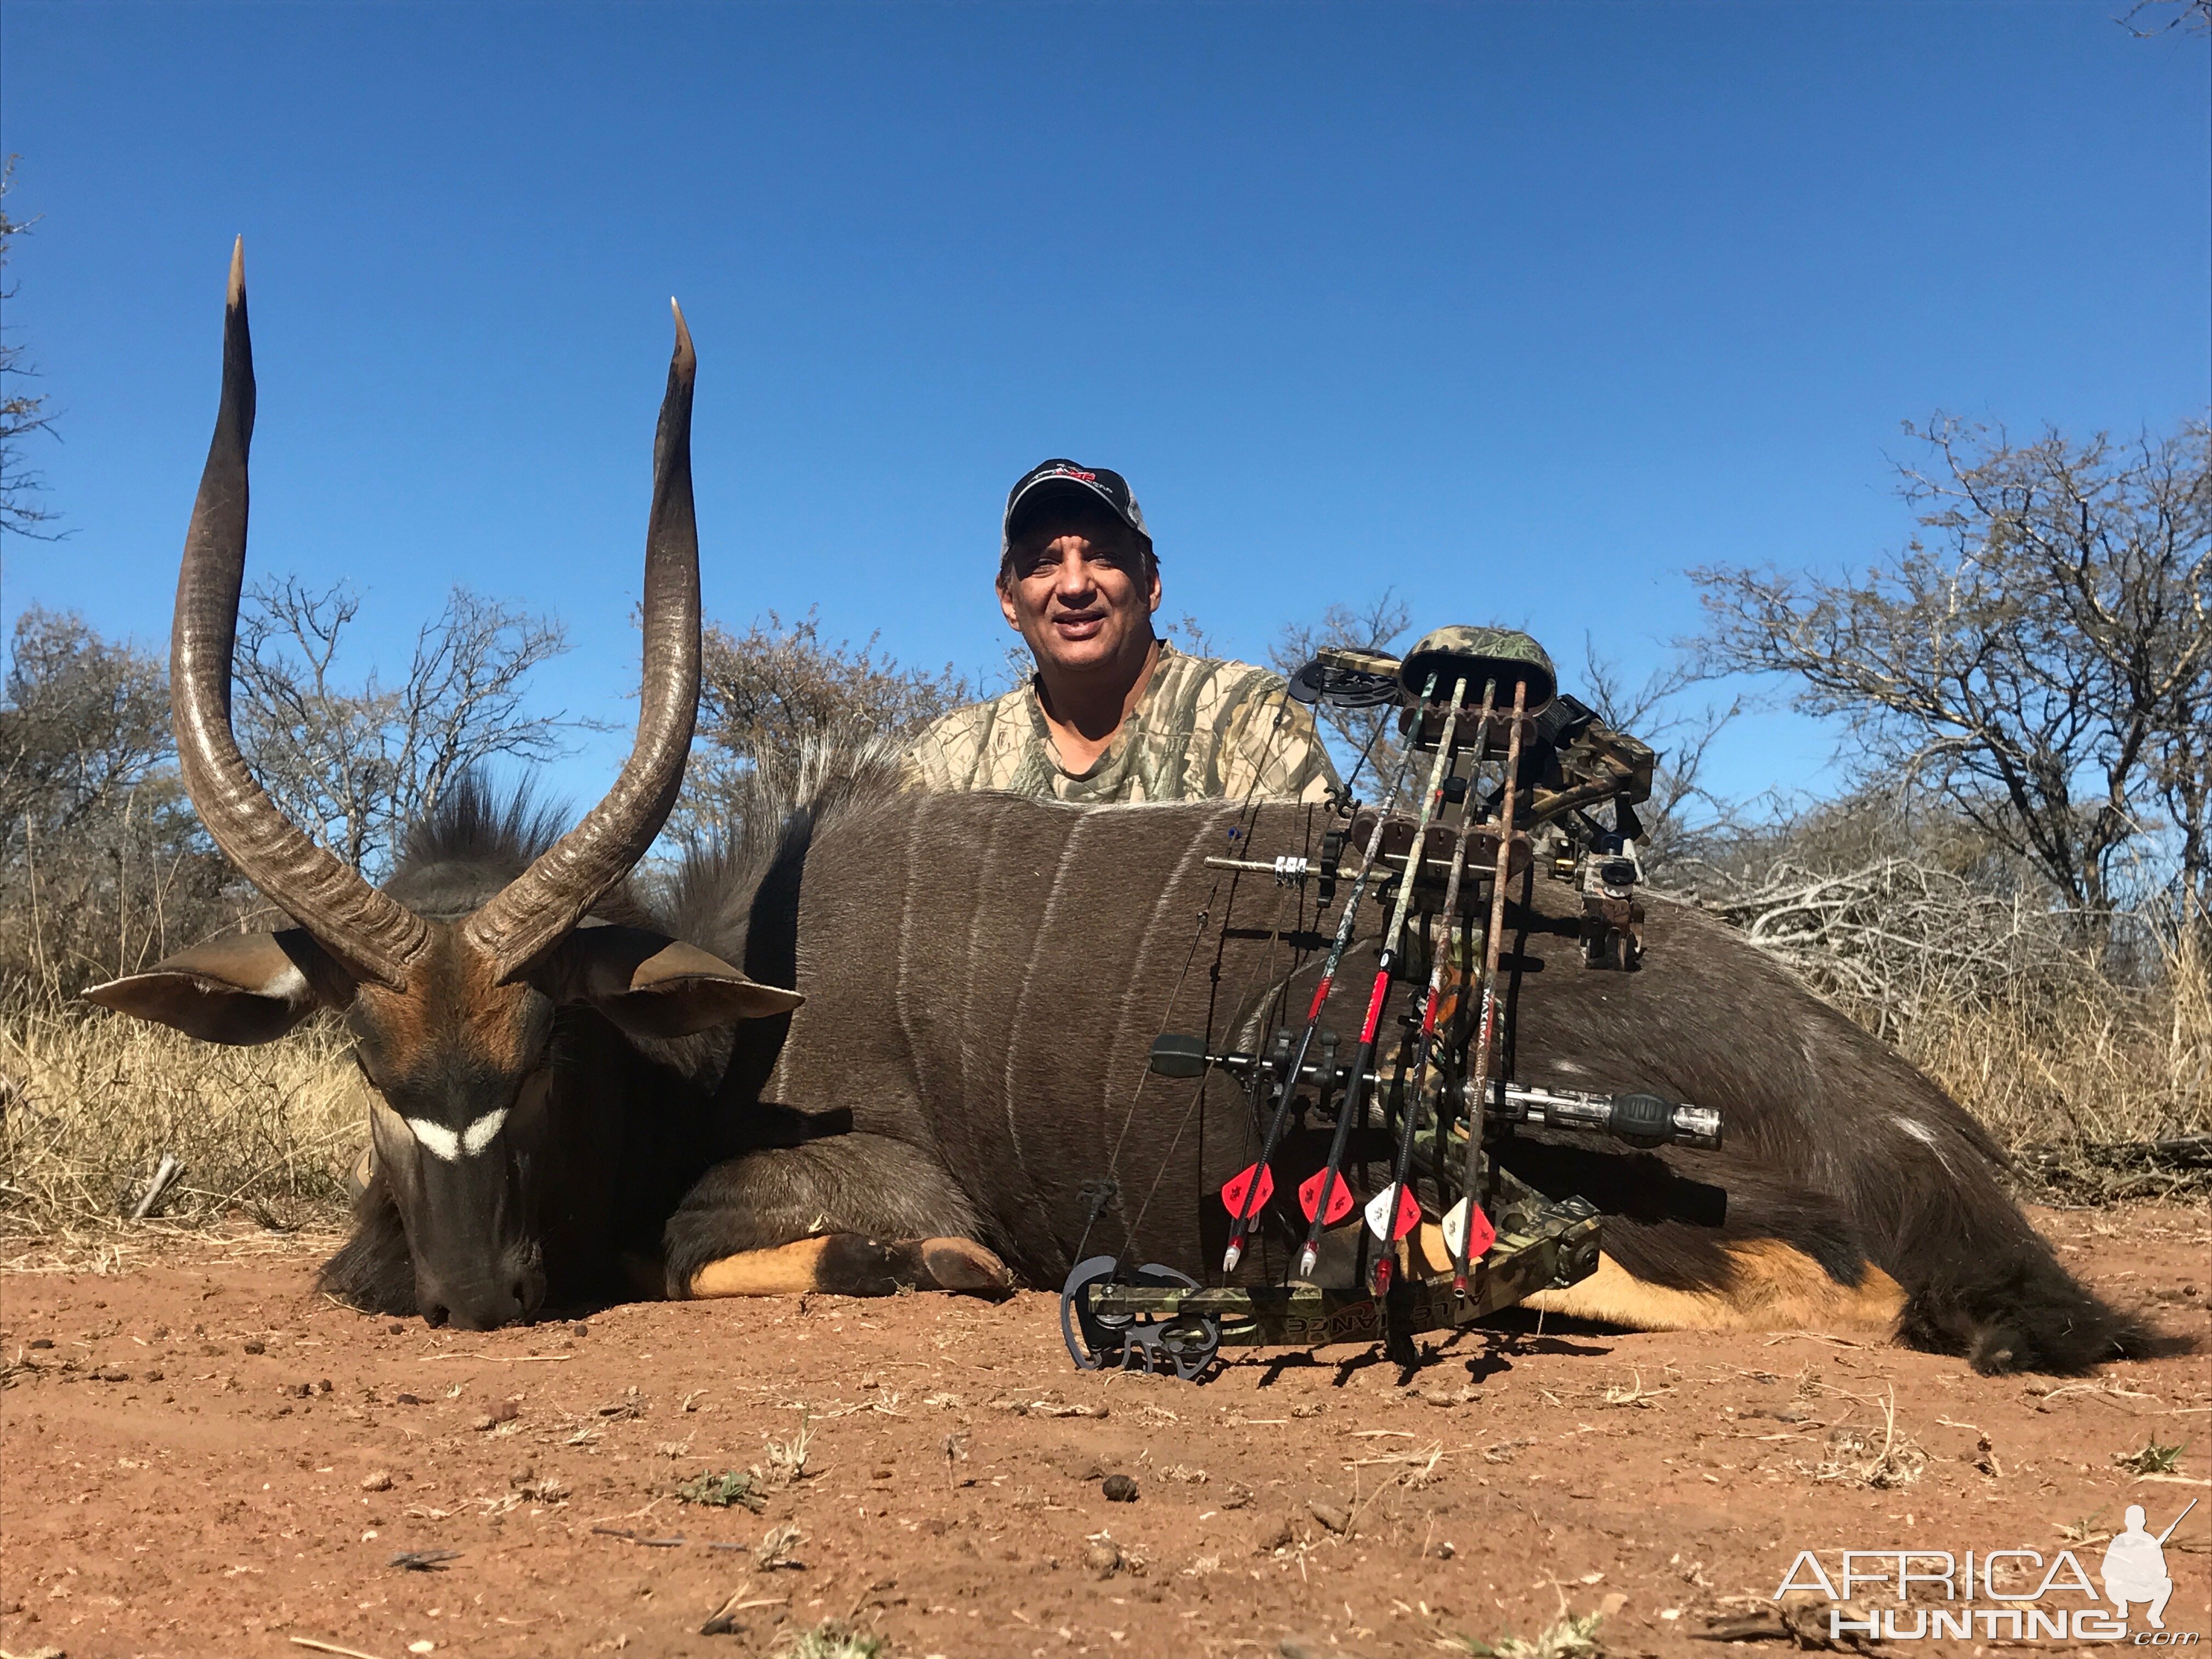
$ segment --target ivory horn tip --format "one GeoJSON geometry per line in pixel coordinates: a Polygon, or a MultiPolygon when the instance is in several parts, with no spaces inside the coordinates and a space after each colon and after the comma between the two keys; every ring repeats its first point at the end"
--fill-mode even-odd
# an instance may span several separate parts
{"type": "Polygon", "coordinates": [[[696,354],[686,321],[678,301],[672,295],[671,304],[676,331],[675,358],[680,368],[688,374],[696,364],[696,354]]]}

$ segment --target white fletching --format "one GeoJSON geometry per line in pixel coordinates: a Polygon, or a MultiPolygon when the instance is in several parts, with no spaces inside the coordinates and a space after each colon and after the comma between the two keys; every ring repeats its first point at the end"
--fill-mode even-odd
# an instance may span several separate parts
{"type": "Polygon", "coordinates": [[[1364,1213],[1367,1226],[1378,1240],[1386,1243],[1391,1242],[1398,1202],[1398,1188],[1395,1183],[1386,1188],[1366,1205],[1364,1213]]]}

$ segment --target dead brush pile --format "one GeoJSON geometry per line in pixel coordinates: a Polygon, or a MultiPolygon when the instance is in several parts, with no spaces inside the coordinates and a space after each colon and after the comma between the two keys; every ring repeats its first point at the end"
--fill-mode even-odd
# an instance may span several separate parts
{"type": "Polygon", "coordinates": [[[2014,1154],[2023,1184],[2045,1195],[2082,1203],[2179,1195],[2212,1186],[2212,972],[2196,929],[2140,912],[2102,919],[2094,928],[2020,888],[2008,893],[1910,859],[1883,858],[1838,872],[1778,862],[1756,881],[1723,882],[1692,901],[1741,928],[1748,938],[1942,1084],[2014,1154]]]}
{"type": "Polygon", "coordinates": [[[163,1195],[157,1214],[185,1224],[216,1222],[236,1210],[266,1224],[288,1228],[338,1218],[345,1203],[344,1170],[367,1137],[365,1105],[340,1032],[319,1018],[274,1043],[239,1048],[195,1042],[167,1029],[21,989],[0,1010],[0,1231],[22,1235],[112,1225],[143,1189],[165,1153],[182,1164],[182,1174],[163,1195]]]}

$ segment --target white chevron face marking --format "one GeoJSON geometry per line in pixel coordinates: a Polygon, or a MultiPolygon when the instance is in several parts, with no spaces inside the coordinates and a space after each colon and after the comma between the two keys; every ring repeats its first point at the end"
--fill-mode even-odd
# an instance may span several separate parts
{"type": "Polygon", "coordinates": [[[451,1129],[426,1120],[410,1118],[404,1120],[409,1129],[419,1145],[434,1156],[449,1163],[458,1161],[459,1155],[459,1139],[451,1129]]]}
{"type": "Polygon", "coordinates": [[[445,1162],[458,1162],[461,1158],[479,1156],[496,1136],[508,1115],[507,1109],[499,1109],[476,1120],[459,1133],[427,1120],[410,1118],[404,1120],[411,1133],[424,1150],[445,1162]]]}
{"type": "Polygon", "coordinates": [[[461,1150],[465,1155],[475,1156],[482,1153],[499,1131],[507,1117],[507,1109],[499,1109],[479,1118],[465,1129],[460,1137],[461,1150]]]}

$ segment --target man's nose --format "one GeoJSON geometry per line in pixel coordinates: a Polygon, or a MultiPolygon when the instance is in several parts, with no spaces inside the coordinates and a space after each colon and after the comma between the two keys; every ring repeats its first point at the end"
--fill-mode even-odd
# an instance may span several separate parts
{"type": "Polygon", "coordinates": [[[1054,592],[1064,598],[1086,597],[1097,590],[1096,571],[1080,547],[1067,549],[1060,562],[1054,592]]]}

